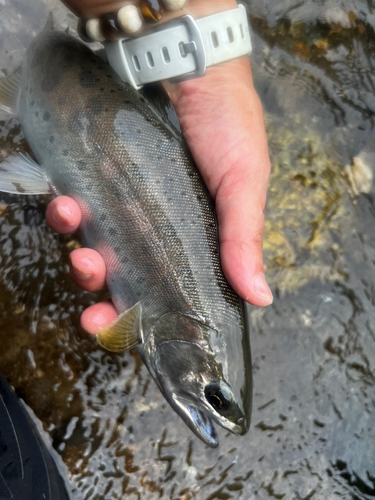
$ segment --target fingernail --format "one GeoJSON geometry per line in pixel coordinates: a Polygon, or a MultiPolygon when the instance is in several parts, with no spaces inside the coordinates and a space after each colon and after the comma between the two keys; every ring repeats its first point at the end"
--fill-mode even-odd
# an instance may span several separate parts
{"type": "Polygon", "coordinates": [[[94,264],[90,259],[86,258],[82,258],[80,262],[80,264],[84,264],[82,266],[80,265],[76,262],[72,266],[72,271],[76,276],[82,280],[87,280],[93,276],[93,272],[92,268],[94,267],[94,264]]]}
{"type": "Polygon", "coordinates": [[[69,221],[73,214],[69,206],[64,206],[56,205],[58,206],[54,209],[52,214],[53,218],[56,222],[60,224],[71,225],[69,221]]]}
{"type": "Polygon", "coordinates": [[[253,283],[254,289],[255,292],[257,296],[268,302],[268,304],[272,304],[273,300],[273,296],[271,291],[269,287],[266,282],[264,273],[259,273],[255,278],[253,283]]]}

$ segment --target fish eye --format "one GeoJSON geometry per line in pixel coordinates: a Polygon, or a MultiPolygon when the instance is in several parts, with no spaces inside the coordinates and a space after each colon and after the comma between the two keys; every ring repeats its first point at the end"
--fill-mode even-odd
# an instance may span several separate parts
{"type": "Polygon", "coordinates": [[[226,386],[217,383],[213,383],[205,387],[205,395],[207,400],[214,409],[218,411],[224,411],[229,409],[232,404],[233,396],[230,390],[226,386]]]}

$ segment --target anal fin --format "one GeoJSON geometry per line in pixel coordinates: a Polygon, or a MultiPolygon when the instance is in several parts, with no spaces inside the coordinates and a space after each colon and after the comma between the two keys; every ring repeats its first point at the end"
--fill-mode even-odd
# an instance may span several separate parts
{"type": "Polygon", "coordinates": [[[112,352],[121,353],[126,350],[130,349],[143,342],[142,327],[142,310],[141,303],[139,302],[118,316],[109,326],[101,329],[96,335],[98,343],[104,348],[112,352]]]}
{"type": "Polygon", "coordinates": [[[12,75],[0,78],[0,109],[2,109],[6,112],[15,116],[17,115],[18,104],[21,86],[22,76],[22,69],[20,66],[12,75]]]}
{"type": "Polygon", "coordinates": [[[51,191],[46,177],[41,167],[26,153],[14,153],[3,161],[0,165],[0,191],[15,194],[49,194],[51,191]]]}

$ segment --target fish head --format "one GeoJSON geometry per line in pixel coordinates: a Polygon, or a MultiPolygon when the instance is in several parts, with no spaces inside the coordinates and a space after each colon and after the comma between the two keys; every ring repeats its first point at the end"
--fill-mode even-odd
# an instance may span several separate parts
{"type": "Polygon", "coordinates": [[[156,327],[161,341],[155,345],[155,378],[165,398],[193,432],[210,447],[218,447],[218,437],[213,422],[238,435],[246,434],[250,424],[252,391],[251,376],[251,360],[244,359],[243,352],[249,352],[249,349],[241,350],[242,359],[237,357],[229,367],[222,361],[228,358],[227,345],[219,342],[218,332],[193,318],[175,313],[170,313],[163,316],[156,327]],[[221,343],[221,350],[217,347],[221,343]]]}

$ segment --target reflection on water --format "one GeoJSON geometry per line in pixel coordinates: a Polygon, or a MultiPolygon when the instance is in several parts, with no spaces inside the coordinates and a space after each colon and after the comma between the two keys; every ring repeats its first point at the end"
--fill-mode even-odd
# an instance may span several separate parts
{"type": "MultiPolygon", "coordinates": [[[[375,328],[374,323],[375,289],[375,209],[371,170],[362,170],[352,158],[359,155],[373,128],[375,105],[375,15],[370,1],[330,0],[326,2],[282,0],[278,2],[254,0],[248,2],[254,33],[253,69],[256,84],[264,104],[273,168],[269,190],[265,239],[266,269],[276,295],[274,305],[266,309],[251,308],[255,387],[253,422],[250,433],[240,439],[219,429],[221,446],[216,450],[208,449],[192,435],[166,403],[136,355],[115,356],[103,352],[79,327],[79,313],[97,297],[80,291],[70,282],[66,257],[78,241],[50,233],[43,220],[47,198],[0,195],[0,306],[1,372],[35,412],[56,452],[58,465],[75,499],[247,499],[366,499],[375,498],[375,328]]],[[[0,5],[4,22],[0,27],[0,68],[7,73],[19,66],[25,47],[44,22],[52,5],[60,27],[75,21],[55,0],[35,0],[25,3],[3,0],[0,5]]],[[[0,157],[24,146],[18,122],[0,114],[0,157]]]]}

